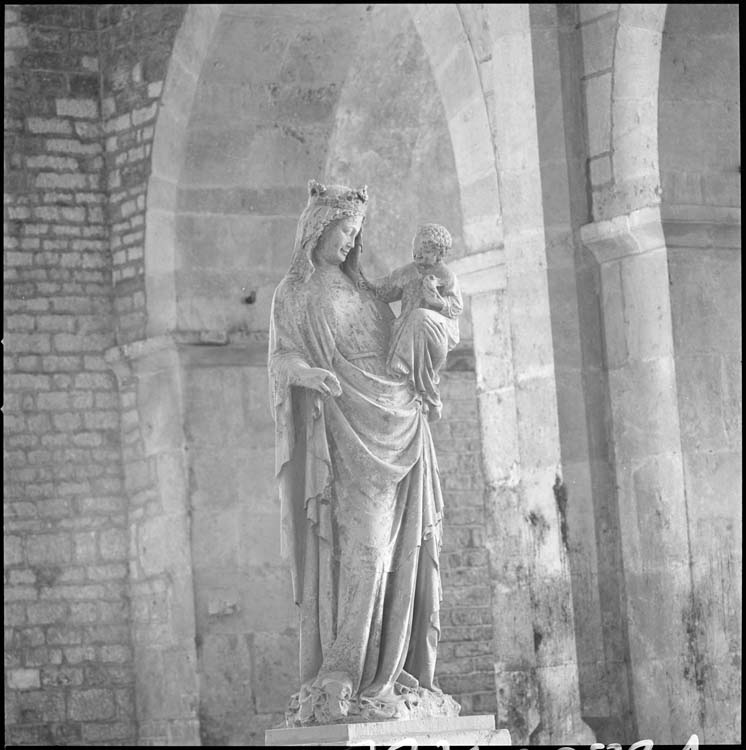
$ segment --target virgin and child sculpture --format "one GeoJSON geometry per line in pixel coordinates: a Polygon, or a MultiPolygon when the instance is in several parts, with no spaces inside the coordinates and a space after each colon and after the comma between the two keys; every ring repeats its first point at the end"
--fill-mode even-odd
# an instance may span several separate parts
{"type": "Polygon", "coordinates": [[[441,594],[439,563],[442,531],[443,499],[429,422],[440,417],[438,374],[449,350],[458,340],[458,316],[463,308],[457,280],[442,261],[452,242],[446,229],[434,224],[420,226],[412,245],[413,261],[379,280],[368,280],[361,269],[362,231],[368,201],[367,190],[309,182],[308,204],[300,216],[290,267],[274,293],[270,322],[269,367],[271,403],[276,429],[276,471],[281,503],[283,553],[290,559],[294,597],[300,611],[300,690],[290,700],[285,722],[290,726],[458,715],[460,707],[434,683],[441,594]],[[401,315],[396,318],[388,302],[402,300],[401,315]]]}

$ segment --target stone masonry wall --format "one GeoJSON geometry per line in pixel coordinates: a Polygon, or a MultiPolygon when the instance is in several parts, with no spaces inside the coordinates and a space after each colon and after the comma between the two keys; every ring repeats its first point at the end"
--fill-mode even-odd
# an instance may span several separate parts
{"type": "MultiPolygon", "coordinates": [[[[441,689],[450,694],[461,704],[461,715],[495,713],[497,709],[493,660],[494,646],[488,554],[485,544],[484,482],[481,466],[481,450],[474,369],[451,369],[441,374],[441,393],[444,404],[442,420],[431,425],[438,461],[444,498],[443,546],[440,559],[443,600],[441,604],[441,637],[436,668],[436,677],[441,689]]],[[[459,367],[457,358],[452,357],[448,363],[459,367]]]]}
{"type": "MultiPolygon", "coordinates": [[[[122,457],[126,490],[129,498],[128,549],[139,743],[144,744],[193,744],[197,736],[191,568],[188,532],[183,526],[185,508],[178,479],[182,438],[179,365],[175,352],[142,350],[112,352],[111,360],[118,377],[122,418],[122,457]]],[[[146,340],[145,258],[144,254],[146,193],[151,170],[151,151],[160,99],[176,35],[187,5],[142,5],[110,4],[98,7],[101,53],[101,98],[105,180],[108,193],[108,213],[117,345],[146,340]]]]}
{"type": "Polygon", "coordinates": [[[614,43],[618,22],[619,4],[579,4],[579,20],[582,38],[583,72],[581,83],[586,101],[586,139],[588,154],[588,178],[595,205],[602,204],[605,195],[613,181],[611,131],[611,107],[610,103],[613,78],[613,63],[614,43]]]}
{"type": "Polygon", "coordinates": [[[668,274],[691,563],[692,596],[684,615],[687,628],[686,677],[696,685],[699,697],[697,724],[701,727],[700,742],[739,742],[741,734],[739,699],[741,675],[742,466],[742,401],[740,167],[740,90],[738,58],[738,7],[734,5],[669,5],[662,43],[659,126],[662,208],[668,253],[668,274]]]}
{"type": "Polygon", "coordinates": [[[6,744],[131,744],[135,737],[132,655],[128,621],[125,508],[120,455],[119,406],[116,383],[102,355],[114,342],[105,186],[102,182],[103,149],[98,105],[100,61],[95,6],[5,6],[5,192],[4,196],[5,332],[4,384],[5,392],[5,561],[6,744]]]}
{"type": "Polygon", "coordinates": [[[102,117],[106,188],[108,192],[108,212],[117,336],[118,344],[145,338],[146,318],[144,241],[145,227],[146,190],[151,168],[151,152],[158,106],[174,40],[186,10],[186,4],[163,5],[110,4],[99,6],[97,15],[100,32],[102,117]]]}

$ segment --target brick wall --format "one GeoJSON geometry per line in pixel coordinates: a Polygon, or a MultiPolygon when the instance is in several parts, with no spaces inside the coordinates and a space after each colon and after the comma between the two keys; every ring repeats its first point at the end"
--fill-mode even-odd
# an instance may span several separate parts
{"type": "Polygon", "coordinates": [[[140,5],[112,4],[99,6],[97,13],[101,48],[101,96],[104,143],[104,176],[107,192],[117,338],[119,344],[145,338],[146,313],[144,248],[146,191],[151,169],[151,151],[159,102],[174,40],[184,16],[186,5],[140,5]]]}
{"type": "Polygon", "coordinates": [[[47,744],[133,742],[135,735],[132,659],[126,589],[126,504],[122,483],[117,385],[102,355],[114,342],[111,276],[105,211],[107,196],[102,182],[103,148],[98,105],[100,56],[94,6],[6,6],[5,181],[4,231],[5,265],[5,564],[6,742],[47,744]]]}
{"type": "Polygon", "coordinates": [[[444,404],[443,419],[431,426],[437,454],[445,505],[441,567],[443,598],[441,606],[441,634],[436,671],[436,676],[441,689],[453,695],[462,707],[461,714],[494,713],[496,709],[494,670],[494,651],[488,558],[485,546],[484,483],[481,468],[481,452],[475,374],[472,370],[452,370],[441,374],[441,393],[444,404]]]}
{"type": "Polygon", "coordinates": [[[6,742],[59,744],[69,742],[132,743],[135,737],[134,677],[128,602],[128,532],[120,431],[120,397],[115,378],[102,355],[116,343],[144,336],[145,310],[143,246],[145,195],[157,105],[172,45],[185,5],[30,6],[6,6],[5,147],[5,460],[6,742]]]}

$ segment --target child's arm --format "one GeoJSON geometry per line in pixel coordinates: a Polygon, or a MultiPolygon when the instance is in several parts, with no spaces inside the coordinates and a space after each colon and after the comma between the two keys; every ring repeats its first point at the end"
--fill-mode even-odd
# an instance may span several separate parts
{"type": "Polygon", "coordinates": [[[363,279],[360,285],[362,288],[366,288],[373,292],[378,299],[386,303],[401,300],[403,292],[404,280],[403,270],[407,267],[403,267],[394,270],[386,276],[373,280],[363,279]]]}
{"type": "Polygon", "coordinates": [[[448,317],[453,318],[457,318],[463,311],[463,301],[458,281],[456,275],[449,268],[445,277],[445,282],[441,295],[444,301],[442,313],[448,317]]]}

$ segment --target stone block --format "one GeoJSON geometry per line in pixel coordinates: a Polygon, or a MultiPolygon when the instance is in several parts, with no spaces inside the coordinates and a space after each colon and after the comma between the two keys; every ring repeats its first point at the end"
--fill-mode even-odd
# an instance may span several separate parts
{"type": "Polygon", "coordinates": [[[621,267],[620,262],[610,262],[603,265],[601,269],[602,287],[602,299],[604,338],[605,347],[603,352],[606,368],[613,369],[622,367],[628,362],[629,354],[626,336],[624,310],[624,302],[621,267]]]}
{"type": "Polygon", "coordinates": [[[25,724],[56,722],[65,721],[65,700],[64,691],[47,689],[36,691],[25,691],[18,694],[18,707],[20,723],[25,724]]]}
{"type": "Polygon", "coordinates": [[[625,512],[620,517],[621,533],[625,563],[625,576],[636,576],[644,578],[646,572],[671,570],[671,575],[681,575],[680,569],[686,565],[687,551],[686,517],[679,501],[684,491],[684,481],[680,454],[656,455],[640,461],[634,468],[626,467],[618,469],[618,477],[620,501],[625,503],[625,512]]]}
{"type": "Polygon", "coordinates": [[[120,580],[125,578],[127,574],[127,566],[122,563],[113,563],[115,564],[91,566],[86,569],[86,574],[89,580],[94,581],[107,581],[120,580]]]}
{"type": "Polygon", "coordinates": [[[80,686],[83,682],[83,669],[67,667],[48,667],[41,670],[41,685],[46,688],[64,687],[71,686],[80,686]]]}
{"type": "MultiPolygon", "coordinates": [[[[65,170],[77,171],[79,166],[78,160],[70,157],[52,156],[46,155],[32,156],[27,158],[27,167],[30,169],[49,169],[57,171],[67,171],[65,170]]],[[[59,219],[59,212],[55,207],[47,206],[35,207],[33,212],[34,218],[44,221],[53,221],[59,219]]]]}
{"type": "MultiPolygon", "coordinates": [[[[633,183],[637,180],[646,181],[659,188],[659,177],[656,170],[651,168],[651,164],[658,165],[657,138],[655,127],[658,116],[657,100],[653,96],[639,100],[613,99],[612,110],[614,129],[612,136],[614,153],[612,158],[614,172],[619,188],[625,182],[633,183]]],[[[638,190],[636,196],[631,186],[624,188],[630,192],[628,206],[616,214],[624,214],[640,208],[657,204],[659,190],[654,192],[653,201],[642,191],[638,190]]]]}
{"type": "Polygon", "coordinates": [[[678,397],[683,451],[688,452],[696,452],[704,450],[728,450],[728,437],[725,427],[725,409],[721,368],[721,357],[701,355],[696,357],[682,356],[676,359],[678,397]]]}
{"type": "MultiPolygon", "coordinates": [[[[614,44],[617,60],[624,59],[624,73],[615,75],[614,86],[614,98],[639,101],[652,96],[657,98],[659,81],[651,72],[660,68],[663,63],[661,53],[661,28],[647,28],[631,25],[621,21],[617,29],[614,44]]],[[[648,131],[657,125],[657,121],[638,122],[640,127],[648,131]]],[[[664,100],[667,96],[668,86],[661,86],[661,95],[664,100]]],[[[702,65],[699,61],[695,65],[702,65]]]]}
{"type": "Polygon", "coordinates": [[[97,547],[96,543],[97,535],[97,531],[89,531],[73,534],[73,557],[76,563],[85,563],[94,561],[97,557],[97,547]]]}
{"type": "Polygon", "coordinates": [[[132,722],[116,722],[112,723],[87,723],[82,726],[82,738],[85,744],[128,744],[133,743],[137,735],[137,726],[132,722]]]}
{"type": "Polygon", "coordinates": [[[4,557],[4,566],[6,567],[23,563],[23,542],[22,537],[8,535],[4,537],[3,545],[4,557]]]}
{"type": "Polygon", "coordinates": [[[29,41],[26,29],[22,26],[5,26],[5,49],[22,48],[27,46],[29,41]]]}
{"type": "Polygon", "coordinates": [[[72,99],[61,98],[56,100],[56,112],[58,116],[65,117],[71,117],[79,119],[96,119],[98,116],[98,105],[96,100],[92,99],[82,99],[78,98],[72,99]]]}
{"type": "Polygon", "coordinates": [[[618,11],[619,5],[617,4],[588,4],[584,3],[578,5],[581,23],[586,23],[602,15],[618,11]]]}
{"type": "Polygon", "coordinates": [[[701,179],[703,195],[702,202],[710,205],[727,206],[736,206],[740,208],[741,196],[741,182],[738,174],[704,174],[701,179]]]}
{"type": "Polygon", "coordinates": [[[591,75],[600,71],[610,69],[612,65],[617,29],[617,19],[615,15],[606,15],[589,22],[582,27],[584,71],[586,76],[591,75]]]}
{"type": "Polygon", "coordinates": [[[111,662],[121,664],[126,664],[132,661],[132,652],[129,646],[116,645],[111,646],[102,646],[99,650],[100,659],[105,662],[111,662]]]}
{"type": "Polygon", "coordinates": [[[670,169],[661,169],[662,195],[663,200],[670,203],[699,204],[703,203],[702,188],[702,173],[670,169]]]}
{"type": "Polygon", "coordinates": [[[96,657],[96,648],[92,646],[83,646],[79,647],[72,647],[64,648],[63,651],[65,658],[68,664],[77,664],[89,661],[94,661],[96,657]]]}
{"type": "Polygon", "coordinates": [[[32,690],[40,687],[40,669],[12,669],[7,672],[7,676],[8,688],[15,690],[32,690]]]}
{"type": "Polygon", "coordinates": [[[474,344],[476,360],[477,382],[477,392],[512,386],[513,380],[510,334],[510,325],[506,295],[502,292],[477,295],[472,298],[472,318],[475,336],[474,344]]]}
{"type": "MultiPolygon", "coordinates": [[[[627,352],[630,359],[647,359],[670,356],[673,352],[673,343],[670,322],[669,282],[665,251],[656,252],[624,258],[620,262],[623,308],[615,310],[614,314],[623,316],[627,352]]],[[[605,312],[611,313],[610,308],[605,305],[605,312]]]]}
{"type": "Polygon", "coordinates": [[[137,551],[140,564],[146,575],[156,575],[170,569],[181,570],[187,570],[189,565],[187,557],[189,547],[184,543],[188,537],[186,533],[185,518],[171,516],[150,518],[142,522],[139,530],[137,539],[138,543],[137,551]]]}
{"type": "Polygon", "coordinates": [[[37,134],[51,134],[72,135],[72,127],[69,121],[63,119],[53,118],[28,117],[26,122],[30,132],[37,134]]]}
{"type": "Polygon", "coordinates": [[[121,560],[126,558],[128,553],[128,536],[126,530],[122,529],[108,529],[100,532],[99,537],[99,548],[102,559],[107,560],[121,560]]]}
{"type": "Polygon", "coordinates": [[[550,377],[538,377],[519,381],[514,395],[518,414],[519,446],[522,463],[526,466],[538,466],[547,465],[556,461],[558,449],[558,436],[556,385],[556,379],[550,377]]]}
{"type": "Polygon", "coordinates": [[[30,565],[54,565],[68,563],[71,558],[71,540],[69,534],[40,534],[26,538],[26,559],[30,565]]]}
{"type": "Polygon", "coordinates": [[[611,160],[610,155],[605,154],[591,159],[589,163],[591,183],[594,187],[605,185],[612,181],[611,160]]]}
{"type": "Polygon", "coordinates": [[[10,333],[6,335],[5,344],[9,351],[19,353],[32,353],[45,354],[50,351],[50,337],[48,334],[36,333],[20,334],[22,333],[10,333]]]}
{"type": "Polygon", "coordinates": [[[87,690],[71,690],[68,701],[68,716],[71,721],[87,721],[105,720],[114,718],[116,711],[112,691],[104,689],[91,689],[87,690]]]}
{"type": "Polygon", "coordinates": [[[160,97],[162,92],[163,85],[163,81],[154,81],[156,82],[149,83],[147,89],[148,97],[151,98],[156,99],[160,97]]]}
{"type": "Polygon", "coordinates": [[[515,274],[509,270],[508,297],[510,308],[512,355],[514,375],[516,383],[529,379],[554,376],[553,348],[551,326],[551,317],[546,272],[541,266],[547,261],[539,259],[533,268],[522,271],[516,269],[515,274]]]}
{"type": "Polygon", "coordinates": [[[290,697],[299,687],[297,647],[298,636],[295,632],[284,634],[259,632],[255,634],[253,640],[257,711],[261,713],[284,711],[290,697]]]}
{"type": "Polygon", "coordinates": [[[680,439],[675,386],[674,364],[672,359],[660,359],[632,363],[620,370],[611,371],[609,381],[612,397],[615,451],[617,461],[625,465],[638,458],[679,450],[680,439]]]}
{"type": "Polygon", "coordinates": [[[611,87],[612,79],[611,72],[591,78],[586,79],[584,83],[587,113],[588,143],[588,152],[591,158],[609,152],[611,147],[611,87]]]}
{"type": "Polygon", "coordinates": [[[99,412],[84,413],[84,424],[86,429],[91,430],[115,430],[119,428],[119,413],[115,411],[99,411],[99,412]]]}
{"type": "Polygon", "coordinates": [[[156,114],[158,105],[156,102],[143,108],[133,110],[131,114],[132,123],[136,128],[151,120],[154,119],[156,114]]]}
{"type": "Polygon", "coordinates": [[[88,183],[85,175],[72,173],[62,173],[42,172],[36,178],[34,183],[36,188],[69,189],[79,189],[87,187],[88,183]]]}
{"type": "Polygon", "coordinates": [[[27,617],[30,624],[49,624],[63,622],[67,613],[67,607],[64,603],[50,602],[44,602],[40,603],[30,603],[27,607],[27,617]]]}
{"type": "Polygon", "coordinates": [[[240,724],[230,732],[240,731],[240,725],[246,725],[251,718],[246,713],[245,707],[252,704],[253,697],[252,686],[254,678],[254,672],[252,660],[252,636],[248,634],[207,634],[202,637],[202,643],[199,654],[200,676],[201,711],[206,715],[206,728],[214,726],[217,732],[217,727],[226,723],[240,724]]]}
{"type": "Polygon", "coordinates": [[[740,355],[740,319],[741,307],[739,290],[741,277],[740,261],[728,252],[722,253],[715,250],[698,249],[695,261],[691,251],[674,249],[669,252],[668,267],[671,285],[671,312],[676,351],[694,355],[719,353],[729,355],[740,355]]]}
{"type": "Polygon", "coordinates": [[[492,746],[511,745],[510,735],[507,730],[495,731],[494,726],[495,719],[493,715],[483,716],[455,717],[397,721],[331,725],[325,726],[266,730],[264,742],[268,745],[305,746],[314,745],[371,746],[394,746],[445,745],[492,746]]]}

